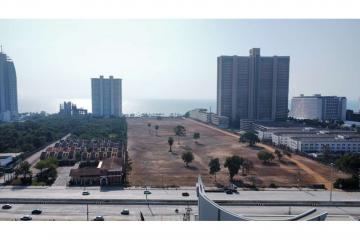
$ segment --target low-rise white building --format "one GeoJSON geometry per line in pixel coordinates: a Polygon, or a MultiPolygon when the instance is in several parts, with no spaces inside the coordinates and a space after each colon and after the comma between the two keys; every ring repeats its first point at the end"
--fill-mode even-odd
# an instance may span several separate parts
{"type": "Polygon", "coordinates": [[[315,136],[307,137],[292,137],[289,143],[289,147],[293,150],[297,150],[299,151],[308,153],[321,152],[326,148],[331,152],[349,152],[360,153],[360,136],[352,136],[338,135],[336,136],[329,136],[313,137],[315,136]]]}
{"type": "Polygon", "coordinates": [[[207,112],[207,109],[203,109],[199,108],[200,109],[194,109],[190,111],[189,110],[189,114],[190,118],[192,118],[203,122],[210,123],[210,113],[207,112]]]}
{"type": "Polygon", "coordinates": [[[5,167],[10,164],[15,160],[17,160],[15,159],[23,153],[0,153],[0,167],[5,167]]]}
{"type": "Polygon", "coordinates": [[[321,96],[320,94],[316,94],[312,96],[305,96],[302,94],[297,97],[293,97],[291,103],[291,110],[288,116],[298,119],[315,119],[324,121],[327,120],[346,120],[346,108],[347,100],[345,97],[329,96],[321,96]]]}
{"type": "Polygon", "coordinates": [[[344,130],[327,130],[309,127],[300,127],[298,126],[290,127],[272,126],[257,124],[255,129],[260,140],[270,142],[275,145],[287,147],[294,151],[297,151],[309,153],[315,153],[324,151],[325,148],[332,152],[360,152],[360,134],[354,131],[344,130]]]}
{"type": "Polygon", "coordinates": [[[207,123],[209,123],[213,124],[222,128],[228,128],[229,124],[229,118],[224,116],[220,116],[214,113],[208,112],[207,113],[207,109],[203,109],[199,108],[200,109],[194,109],[190,111],[189,112],[189,117],[196,120],[207,123]]]}

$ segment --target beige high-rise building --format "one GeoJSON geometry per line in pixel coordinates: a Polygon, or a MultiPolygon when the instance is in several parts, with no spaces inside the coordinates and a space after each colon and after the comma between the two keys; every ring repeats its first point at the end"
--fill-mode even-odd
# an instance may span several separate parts
{"type": "Polygon", "coordinates": [[[221,116],[225,116],[229,118],[231,126],[238,127],[241,122],[246,126],[253,121],[262,120],[278,121],[287,119],[288,111],[289,73],[290,56],[276,56],[268,57],[260,56],[260,48],[254,48],[250,50],[250,56],[222,56],[218,57],[217,72],[218,72],[217,81],[217,114],[221,116]]]}

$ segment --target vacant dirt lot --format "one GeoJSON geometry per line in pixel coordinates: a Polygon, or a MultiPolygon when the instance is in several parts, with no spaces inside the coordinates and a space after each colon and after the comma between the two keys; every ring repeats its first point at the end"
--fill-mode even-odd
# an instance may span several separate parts
{"type": "MultiPolygon", "coordinates": [[[[200,124],[191,120],[179,119],[166,119],[160,120],[148,119],[128,118],[128,143],[129,155],[133,162],[133,169],[130,178],[131,184],[135,186],[195,186],[197,176],[201,173],[204,183],[209,186],[214,184],[214,180],[213,176],[209,175],[208,164],[212,157],[220,158],[221,170],[217,175],[217,182],[224,184],[228,184],[228,171],[223,166],[226,157],[236,154],[253,162],[253,167],[248,175],[244,176],[240,173],[237,177],[243,181],[249,183],[255,183],[259,186],[268,186],[273,183],[279,186],[298,186],[298,181],[303,186],[315,184],[325,184],[325,182],[319,182],[319,178],[313,177],[309,172],[303,169],[295,163],[285,159],[281,162],[274,160],[274,164],[270,166],[264,164],[255,156],[262,147],[250,148],[245,144],[239,143],[237,138],[200,124]],[[181,158],[181,154],[189,149],[194,153],[195,159],[191,164],[189,168],[184,168],[184,163],[181,158]],[[176,125],[183,125],[186,129],[187,133],[186,137],[181,137],[179,144],[173,130],[176,125]],[[173,153],[168,152],[169,146],[167,142],[169,136],[173,136],[175,140],[173,147],[173,153]],[[199,132],[201,137],[196,144],[192,137],[194,132],[199,132]],[[159,125],[159,129],[156,135],[155,125],[159,125]],[[147,127],[149,122],[152,127],[147,127]]],[[[328,167],[310,160],[302,162],[302,164],[311,165],[311,169],[317,169],[324,179],[328,179],[330,175],[330,170],[328,167]]]]}

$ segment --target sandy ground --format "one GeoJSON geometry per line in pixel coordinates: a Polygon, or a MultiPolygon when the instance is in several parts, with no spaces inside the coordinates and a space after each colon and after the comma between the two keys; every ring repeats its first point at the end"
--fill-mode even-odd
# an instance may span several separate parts
{"type": "Polygon", "coordinates": [[[194,186],[198,175],[201,174],[204,182],[207,186],[214,185],[214,177],[209,174],[208,163],[212,157],[220,158],[221,170],[217,175],[217,182],[224,184],[228,184],[229,177],[227,169],[223,167],[226,157],[235,154],[249,160],[253,163],[253,169],[245,177],[241,173],[237,176],[243,181],[265,187],[273,183],[279,186],[298,186],[299,182],[301,186],[308,186],[314,184],[323,184],[328,185],[328,181],[330,174],[330,168],[314,161],[300,158],[297,158],[299,164],[293,161],[287,160],[280,162],[274,159],[274,164],[270,166],[264,165],[256,156],[257,152],[266,146],[260,146],[251,148],[244,144],[238,142],[238,139],[233,136],[190,120],[180,119],[166,119],[160,120],[150,119],[128,118],[128,144],[129,154],[133,164],[133,169],[130,178],[131,184],[137,186],[154,186],[158,187],[167,186],[194,186]],[[185,168],[184,163],[181,158],[181,154],[189,149],[195,154],[195,160],[191,163],[189,168],[185,168]],[[180,137],[180,144],[174,136],[173,128],[177,125],[183,125],[187,131],[187,137],[180,137]],[[169,136],[173,136],[175,140],[173,147],[173,153],[168,152],[169,148],[167,141],[169,136]],[[199,132],[201,136],[196,144],[192,137],[194,132],[199,132]],[[157,135],[154,126],[156,125],[160,126],[157,135]],[[151,122],[151,127],[146,126],[151,122]],[[315,170],[317,174],[313,175],[315,170]]]}

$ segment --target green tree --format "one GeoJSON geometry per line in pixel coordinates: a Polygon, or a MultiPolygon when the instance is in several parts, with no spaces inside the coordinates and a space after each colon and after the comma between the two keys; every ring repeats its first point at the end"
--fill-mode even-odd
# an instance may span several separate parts
{"type": "Polygon", "coordinates": [[[209,163],[208,165],[209,167],[209,173],[215,177],[215,183],[216,181],[216,173],[220,171],[221,169],[220,165],[219,158],[212,158],[209,163]]]}
{"type": "Polygon", "coordinates": [[[346,154],[338,159],[335,163],[335,166],[339,168],[339,169],[352,175],[350,178],[338,178],[334,184],[335,187],[345,189],[359,189],[359,183],[360,161],[360,154],[346,154]]]}
{"type": "Polygon", "coordinates": [[[169,148],[169,152],[172,152],[172,146],[174,142],[174,139],[171,137],[169,137],[168,140],[169,148]]]}
{"type": "Polygon", "coordinates": [[[40,171],[40,175],[41,175],[43,171],[46,167],[46,160],[44,159],[45,160],[41,160],[35,164],[37,165],[33,166],[40,171]]]}
{"type": "Polygon", "coordinates": [[[339,168],[341,170],[351,174],[355,177],[358,177],[360,166],[360,154],[346,154],[338,159],[335,163],[335,166],[339,168]]]}
{"type": "Polygon", "coordinates": [[[323,145],[321,149],[322,154],[322,158],[324,161],[328,161],[331,156],[331,150],[329,145],[323,145]]]}
{"type": "Polygon", "coordinates": [[[190,151],[186,151],[188,152],[184,152],[182,155],[182,159],[184,162],[186,166],[187,168],[189,164],[190,163],[194,160],[194,156],[192,152],[190,151]]]}
{"type": "Polygon", "coordinates": [[[253,162],[252,162],[248,160],[244,160],[242,166],[242,174],[245,175],[249,174],[251,169],[253,168],[253,162]]]}
{"type": "Polygon", "coordinates": [[[253,146],[257,143],[261,141],[259,139],[255,132],[248,131],[241,135],[241,136],[239,140],[239,142],[245,142],[249,143],[249,146],[253,146]]]}
{"type": "Polygon", "coordinates": [[[159,125],[155,125],[154,127],[156,131],[156,136],[158,136],[158,133],[159,125]]]}
{"type": "Polygon", "coordinates": [[[197,142],[197,141],[200,137],[200,133],[199,132],[195,132],[194,134],[193,132],[193,138],[195,141],[196,144],[197,142]]]}
{"type": "Polygon", "coordinates": [[[31,173],[30,167],[31,167],[29,163],[27,161],[23,161],[16,167],[15,172],[15,174],[18,175],[23,175],[23,179],[26,179],[28,175],[31,175],[32,171],[31,173]]]}
{"type": "Polygon", "coordinates": [[[149,134],[151,134],[151,123],[147,123],[149,134]]]}
{"type": "Polygon", "coordinates": [[[232,155],[234,156],[228,157],[226,159],[224,165],[225,168],[228,168],[230,179],[230,181],[233,181],[233,177],[238,173],[244,161],[244,159],[236,155],[232,155]]]}
{"type": "Polygon", "coordinates": [[[283,155],[277,148],[274,153],[277,157],[279,162],[280,160],[281,162],[281,160],[283,156],[283,155]]]}
{"type": "Polygon", "coordinates": [[[177,125],[174,129],[174,132],[175,134],[178,138],[178,144],[180,144],[180,137],[186,136],[186,131],[185,127],[181,125],[177,125]]]}
{"type": "Polygon", "coordinates": [[[77,161],[81,161],[82,157],[81,153],[80,152],[76,152],[75,155],[76,162],[77,161]]]}
{"type": "Polygon", "coordinates": [[[259,151],[257,154],[258,159],[264,162],[265,163],[269,163],[276,157],[273,154],[273,153],[267,151],[261,150],[263,151],[259,151]]]}
{"type": "Polygon", "coordinates": [[[292,156],[290,152],[286,150],[283,150],[283,155],[285,155],[290,158],[292,156]]]}

